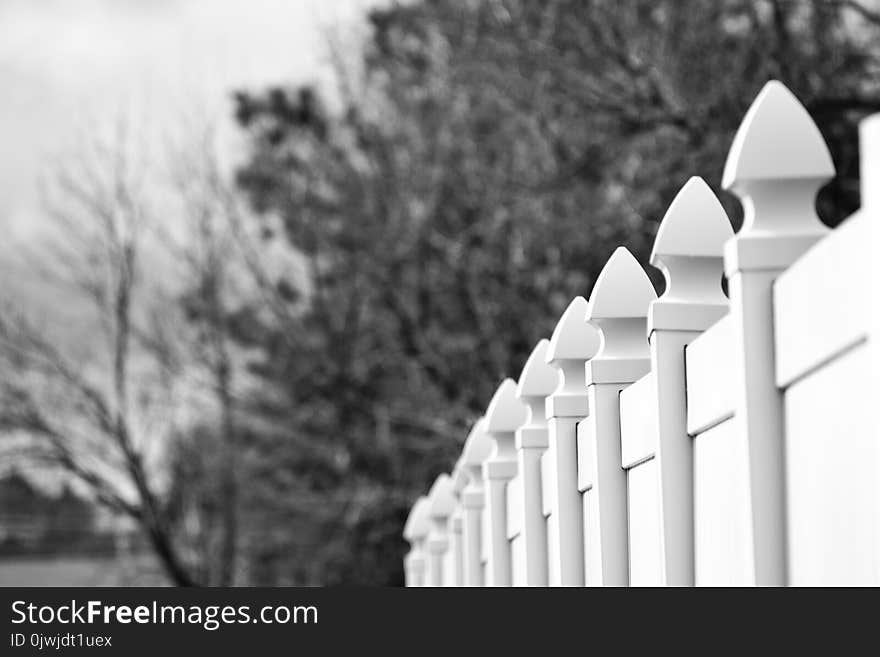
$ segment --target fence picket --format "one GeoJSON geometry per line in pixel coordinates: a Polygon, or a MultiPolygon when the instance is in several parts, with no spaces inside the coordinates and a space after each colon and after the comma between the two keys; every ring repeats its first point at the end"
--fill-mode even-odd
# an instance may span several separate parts
{"type": "Polygon", "coordinates": [[[461,498],[464,489],[467,484],[467,475],[464,468],[463,457],[460,457],[456,463],[451,476],[453,483],[453,492],[456,503],[450,519],[450,523],[452,538],[452,578],[451,585],[457,587],[465,586],[464,567],[465,557],[464,548],[464,511],[461,498]]]}
{"type": "Polygon", "coordinates": [[[834,175],[834,167],[825,142],[806,110],[781,82],[768,81],[748,111],[736,135],[726,162],[722,184],[741,198],[745,212],[742,229],[725,245],[725,269],[729,283],[730,305],[734,344],[730,346],[739,359],[735,373],[736,396],[734,420],[738,439],[747,443],[754,580],[757,585],[782,585],[786,584],[784,487],[785,478],[783,452],[784,436],[782,395],[775,381],[775,356],[773,326],[772,287],[777,277],[828,231],[815,214],[814,202],[817,190],[834,175]]]}
{"type": "Polygon", "coordinates": [[[516,431],[515,443],[518,459],[519,493],[523,498],[520,506],[522,517],[521,530],[524,555],[525,583],[530,586],[544,586],[548,585],[547,525],[543,512],[541,470],[541,459],[549,444],[545,406],[545,398],[554,391],[558,385],[559,373],[546,362],[550,342],[542,338],[531,353],[520,375],[517,391],[518,397],[527,405],[528,415],[525,424],[516,431]]]}
{"type": "Polygon", "coordinates": [[[426,558],[424,552],[425,542],[430,529],[428,517],[428,499],[424,496],[420,496],[411,510],[404,528],[404,537],[411,545],[411,549],[406,558],[406,587],[420,587],[426,585],[426,558]]]}
{"type": "Polygon", "coordinates": [[[455,500],[452,481],[448,474],[441,474],[436,479],[428,495],[429,505],[429,516],[431,525],[427,541],[428,559],[428,582],[430,586],[440,587],[445,585],[447,575],[445,571],[446,554],[450,547],[450,540],[448,526],[448,521],[455,507],[455,500]]]}
{"type": "Polygon", "coordinates": [[[650,365],[646,332],[646,318],[649,305],[657,296],[645,272],[627,249],[619,247],[609,259],[596,282],[590,299],[588,321],[601,332],[602,340],[600,351],[586,364],[586,382],[589,400],[589,416],[579,425],[577,444],[579,463],[586,465],[588,482],[582,501],[587,525],[585,546],[588,584],[624,586],[629,582],[626,473],[621,466],[621,446],[619,396],[621,391],[646,373],[650,365]]]}
{"type": "Polygon", "coordinates": [[[507,528],[507,487],[518,471],[515,447],[515,431],[526,421],[526,408],[516,396],[516,383],[508,378],[499,385],[487,409],[485,430],[494,444],[493,450],[483,465],[484,477],[487,483],[487,513],[489,514],[490,586],[512,586],[511,552],[507,528]]]}
{"type": "Polygon", "coordinates": [[[584,297],[575,297],[559,320],[551,338],[547,353],[547,362],[560,372],[558,388],[546,399],[546,414],[548,421],[548,449],[542,457],[542,470],[547,473],[550,480],[544,487],[550,498],[544,502],[549,511],[547,518],[549,584],[563,586],[584,586],[584,566],[583,555],[584,535],[582,511],[577,484],[577,425],[588,413],[588,404],[584,373],[584,363],[595,355],[599,347],[599,333],[585,321],[588,305],[584,297]]]}
{"type": "Polygon", "coordinates": [[[483,564],[483,515],[485,503],[482,466],[491,449],[491,442],[485,432],[485,418],[480,418],[473,426],[466,441],[462,456],[462,463],[468,482],[462,492],[461,498],[464,520],[463,532],[464,548],[464,574],[466,586],[483,586],[485,582],[483,564]]]}
{"type": "Polygon", "coordinates": [[[694,584],[693,445],[687,430],[685,363],[685,347],[728,312],[728,302],[721,288],[723,244],[734,234],[729,219],[712,191],[701,178],[693,177],[682,188],[670,206],[659,228],[651,257],[651,264],[662,271],[666,280],[666,289],[661,297],[651,303],[648,315],[648,331],[657,421],[657,461],[660,501],[661,560],[664,584],[684,586],[694,584]]]}

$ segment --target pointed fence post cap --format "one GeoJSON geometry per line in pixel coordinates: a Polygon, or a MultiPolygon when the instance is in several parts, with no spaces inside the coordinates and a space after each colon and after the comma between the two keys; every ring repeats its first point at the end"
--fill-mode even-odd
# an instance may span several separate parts
{"type": "Polygon", "coordinates": [[[753,180],[805,179],[822,180],[832,177],[836,171],[826,144],[819,130],[806,110],[793,94],[780,82],[771,79],[763,88],[747,112],[735,136],[725,165],[722,183],[723,189],[731,189],[741,183],[753,180]]]}
{"type": "Polygon", "coordinates": [[[429,513],[431,517],[439,519],[447,517],[455,510],[455,498],[453,488],[453,482],[451,478],[448,474],[443,473],[437,477],[429,492],[428,497],[430,502],[429,513]]]}
{"type": "Polygon", "coordinates": [[[723,245],[734,234],[728,217],[715,194],[701,177],[694,176],[682,187],[668,208],[658,230],[651,255],[650,263],[657,267],[665,256],[706,257],[722,258],[723,245]]]}
{"type": "Polygon", "coordinates": [[[577,296],[571,302],[560,318],[554,330],[547,348],[546,357],[547,362],[570,360],[587,360],[597,353],[600,343],[600,337],[596,329],[585,321],[589,307],[587,300],[581,296],[577,296]]]}
{"type": "Polygon", "coordinates": [[[647,333],[650,337],[654,330],[703,331],[716,322],[727,311],[728,301],[722,290],[723,254],[725,245],[733,235],[731,223],[719,201],[707,184],[700,177],[692,177],[681,189],[669,207],[659,227],[651,257],[651,264],[662,272],[666,281],[666,286],[662,296],[651,303],[648,315],[647,333]]]}
{"type": "Polygon", "coordinates": [[[412,508],[405,524],[403,534],[405,539],[411,543],[426,537],[430,530],[429,513],[429,499],[425,496],[420,496],[415,503],[412,508]]]}
{"type": "Polygon", "coordinates": [[[545,397],[553,392],[557,388],[559,381],[559,371],[548,364],[547,355],[550,343],[548,339],[541,339],[534,348],[526,362],[520,375],[517,387],[517,394],[520,398],[529,397],[545,397]]]}
{"type": "Polygon", "coordinates": [[[466,466],[478,466],[482,464],[490,454],[492,447],[492,442],[486,432],[486,422],[485,417],[481,417],[473,426],[466,440],[462,455],[462,463],[466,466]]]}
{"type": "Polygon", "coordinates": [[[524,424],[527,418],[527,408],[517,397],[517,385],[511,378],[506,378],[498,387],[487,409],[486,416],[486,431],[490,433],[511,433],[524,424]]]}
{"type": "Polygon", "coordinates": [[[588,318],[592,320],[645,317],[650,303],[656,298],[656,293],[645,271],[631,253],[624,247],[618,247],[604,266],[595,284],[590,298],[588,318]]]}

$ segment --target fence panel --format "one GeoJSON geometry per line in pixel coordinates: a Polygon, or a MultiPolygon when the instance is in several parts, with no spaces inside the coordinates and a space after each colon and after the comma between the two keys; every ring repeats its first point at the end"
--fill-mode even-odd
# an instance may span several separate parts
{"type": "Polygon", "coordinates": [[[694,439],[694,568],[696,585],[748,585],[754,583],[753,571],[747,448],[744,436],[736,431],[733,420],[736,399],[732,373],[737,364],[731,350],[732,330],[730,317],[724,317],[685,348],[687,391],[688,432],[694,439]]]}
{"type": "Polygon", "coordinates": [[[774,293],[778,385],[784,392],[786,434],[785,453],[787,478],[788,582],[801,585],[880,585],[880,492],[878,486],[880,447],[874,410],[865,403],[864,392],[871,389],[870,362],[871,299],[871,221],[877,219],[862,210],[817,244],[775,281],[774,293]]]}
{"type": "Polygon", "coordinates": [[[748,472],[748,448],[741,432],[731,417],[696,436],[694,448],[695,481],[694,492],[695,540],[695,584],[706,586],[746,586],[755,584],[752,542],[751,511],[748,472]]]}
{"type": "Polygon", "coordinates": [[[631,586],[658,586],[664,584],[665,574],[663,563],[660,499],[660,483],[656,455],[659,433],[658,418],[655,397],[655,374],[651,372],[620,392],[621,467],[626,473],[627,482],[629,559],[629,582],[631,586]]]}
{"type": "Polygon", "coordinates": [[[506,501],[507,505],[506,514],[506,533],[511,561],[511,586],[527,586],[526,569],[525,546],[523,534],[523,524],[524,518],[522,482],[518,469],[517,475],[508,483],[506,501]]]}

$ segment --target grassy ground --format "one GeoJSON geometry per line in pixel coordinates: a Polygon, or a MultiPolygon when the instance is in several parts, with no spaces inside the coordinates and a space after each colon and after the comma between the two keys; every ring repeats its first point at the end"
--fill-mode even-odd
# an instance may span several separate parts
{"type": "Polygon", "coordinates": [[[159,586],[167,584],[150,557],[132,557],[124,559],[114,558],[64,557],[45,557],[43,558],[17,558],[0,560],[0,587],[73,586],[89,587],[94,586],[159,586]]]}

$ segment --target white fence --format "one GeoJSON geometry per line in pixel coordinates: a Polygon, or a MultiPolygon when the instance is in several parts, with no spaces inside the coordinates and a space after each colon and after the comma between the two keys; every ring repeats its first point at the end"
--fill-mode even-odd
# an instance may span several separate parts
{"type": "Polygon", "coordinates": [[[640,265],[625,248],[618,248],[605,266],[588,301],[578,296],[563,314],[550,340],[539,341],[516,383],[511,378],[501,382],[482,419],[475,424],[451,475],[441,475],[412,509],[404,533],[412,548],[405,561],[407,586],[610,585],[880,585],[880,434],[878,430],[880,321],[873,298],[880,294],[880,217],[880,174],[880,114],[862,123],[862,209],[832,232],[820,223],[814,211],[815,192],[835,174],[827,147],[808,113],[782,84],[770,81],[753,103],[736,135],[723,173],[723,186],[741,198],[745,213],[743,227],[735,236],[721,204],[700,177],[688,181],[671,204],[658,231],[650,263],[666,275],[666,291],[658,298],[640,265]],[[722,291],[722,273],[727,278],[729,299],[722,291]]]}

